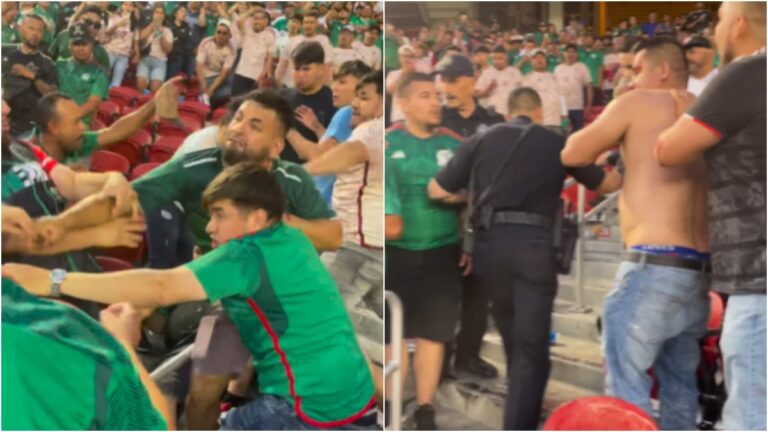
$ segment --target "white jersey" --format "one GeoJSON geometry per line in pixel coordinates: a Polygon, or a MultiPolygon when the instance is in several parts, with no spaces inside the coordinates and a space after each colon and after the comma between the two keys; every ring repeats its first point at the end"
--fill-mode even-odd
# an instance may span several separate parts
{"type": "Polygon", "coordinates": [[[508,115],[508,106],[507,108],[509,94],[514,90],[520,87],[523,77],[520,71],[513,66],[509,66],[504,69],[499,70],[494,67],[487,68],[483,71],[478,80],[475,88],[482,91],[488,88],[492,82],[496,81],[496,88],[485,98],[480,99],[481,106],[488,107],[493,107],[498,114],[504,115],[508,115]]]}
{"type": "Polygon", "coordinates": [[[687,87],[688,91],[693,94],[698,98],[704,90],[707,85],[716,77],[718,73],[718,69],[715,68],[711,71],[704,77],[700,79],[698,79],[692,76],[689,76],[687,87]]]}
{"type": "Polygon", "coordinates": [[[357,60],[364,61],[361,53],[353,48],[343,49],[345,48],[333,48],[333,55],[332,62],[334,71],[345,62],[357,60]]]}
{"type": "Polygon", "coordinates": [[[382,54],[380,49],[374,45],[368,46],[356,40],[353,44],[353,48],[357,50],[360,54],[364,63],[370,67],[375,70],[380,70],[382,62],[382,54]]]}
{"type": "Polygon", "coordinates": [[[367,162],[357,165],[342,173],[337,174],[334,186],[332,200],[333,208],[342,222],[343,232],[343,240],[351,242],[364,247],[375,248],[382,248],[384,243],[383,228],[383,198],[383,146],[384,134],[382,118],[377,118],[358,125],[354,130],[347,143],[358,141],[364,144],[368,150],[369,158],[367,162]]]}

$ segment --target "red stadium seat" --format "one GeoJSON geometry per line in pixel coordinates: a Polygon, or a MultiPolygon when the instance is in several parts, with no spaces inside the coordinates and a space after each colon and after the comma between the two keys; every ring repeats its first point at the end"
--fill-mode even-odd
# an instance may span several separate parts
{"type": "Polygon", "coordinates": [[[185,100],[197,100],[200,94],[200,89],[199,82],[196,76],[192,75],[187,82],[186,89],[185,100]]]}
{"type": "Polygon", "coordinates": [[[146,129],[141,129],[133,135],[126,140],[134,143],[141,147],[148,146],[152,144],[153,140],[152,135],[145,130],[146,129]]]}
{"type": "Polygon", "coordinates": [[[96,172],[118,171],[126,175],[130,172],[130,163],[124,156],[110,151],[102,150],[93,153],[91,157],[91,171],[96,172]]]}
{"type": "Polygon", "coordinates": [[[226,107],[220,107],[211,113],[211,122],[215,125],[217,125],[222,117],[226,114],[227,110],[226,107]]]}
{"type": "Polygon", "coordinates": [[[201,128],[205,127],[205,121],[208,116],[210,112],[210,107],[207,105],[202,103],[195,100],[186,100],[179,104],[179,115],[187,115],[198,120],[201,128]]]}
{"type": "Polygon", "coordinates": [[[134,167],[131,173],[130,180],[134,180],[149,172],[155,168],[161,165],[161,163],[155,162],[149,162],[143,163],[138,165],[134,167]]]}
{"type": "Polygon", "coordinates": [[[95,259],[98,265],[102,268],[103,272],[113,272],[120,271],[129,270],[133,268],[130,263],[125,261],[118,258],[102,256],[96,256],[95,259]]]}
{"type": "MultiPolygon", "coordinates": [[[[130,166],[136,165],[142,162],[143,158],[143,147],[130,139],[125,141],[111,144],[104,148],[106,150],[115,153],[124,157],[128,161],[130,166]]],[[[147,133],[143,129],[142,132],[147,133]]]]}
{"type": "Polygon", "coordinates": [[[180,114],[178,122],[170,120],[162,120],[158,123],[156,131],[157,136],[172,136],[185,137],[194,132],[201,129],[198,119],[186,114],[180,114]]]}
{"type": "MultiPolygon", "coordinates": [[[[146,131],[150,138],[154,135],[155,125],[155,124],[154,120],[151,120],[144,124],[143,130],[146,131]]],[[[123,116],[129,115],[135,111],[139,110],[141,107],[137,106],[135,107],[129,107],[123,112],[123,116]]]]}
{"type": "Polygon", "coordinates": [[[630,403],[617,398],[605,396],[596,396],[577,399],[559,406],[547,420],[543,426],[543,430],[658,430],[658,426],[650,416],[639,408],[630,403]]]}
{"type": "Polygon", "coordinates": [[[108,126],[112,124],[118,117],[121,113],[120,107],[115,103],[111,101],[107,100],[99,103],[96,118],[100,120],[104,124],[108,126]]]}
{"type": "Polygon", "coordinates": [[[173,135],[159,137],[153,145],[149,147],[148,160],[151,162],[163,163],[170,159],[175,153],[184,141],[184,137],[173,135]]]}
{"type": "Polygon", "coordinates": [[[126,107],[131,107],[136,105],[137,98],[139,97],[139,93],[132,87],[123,86],[119,87],[114,87],[109,90],[109,100],[113,102],[119,106],[124,111],[126,107]]]}
{"type": "Polygon", "coordinates": [[[92,131],[96,131],[104,129],[107,127],[102,121],[97,118],[92,118],[90,124],[90,130],[92,131]]]}
{"type": "Polygon", "coordinates": [[[153,99],[154,95],[152,94],[148,94],[146,95],[142,95],[138,96],[136,104],[136,106],[140,107],[147,103],[149,101],[153,99]]]}

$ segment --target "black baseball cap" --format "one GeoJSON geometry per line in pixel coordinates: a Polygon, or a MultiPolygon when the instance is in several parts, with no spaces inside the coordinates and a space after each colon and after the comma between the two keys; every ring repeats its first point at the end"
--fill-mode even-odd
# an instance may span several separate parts
{"type": "Polygon", "coordinates": [[[90,29],[88,25],[84,23],[75,23],[70,29],[70,43],[93,43],[94,41],[90,33],[90,29]]]}
{"type": "Polygon", "coordinates": [[[436,65],[435,73],[448,77],[455,78],[463,76],[474,77],[475,71],[469,59],[463,55],[458,54],[447,56],[436,65]]]}
{"type": "Polygon", "coordinates": [[[712,49],[712,45],[710,41],[706,37],[700,36],[692,36],[687,39],[684,43],[683,47],[686,51],[693,48],[699,47],[703,48],[712,49]]]}

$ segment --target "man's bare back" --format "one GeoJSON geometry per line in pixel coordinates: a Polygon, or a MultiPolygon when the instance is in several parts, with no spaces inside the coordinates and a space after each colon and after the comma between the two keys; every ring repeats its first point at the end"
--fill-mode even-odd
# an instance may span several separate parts
{"type": "MultiPolygon", "coordinates": [[[[625,171],[619,204],[621,232],[625,246],[646,245],[669,245],[687,247],[702,251],[708,251],[707,186],[705,161],[701,159],[687,166],[671,168],[662,168],[654,158],[654,149],[660,134],[677,120],[676,103],[669,90],[651,90],[637,89],[622,97],[628,98],[614,114],[621,117],[627,126],[620,148],[622,159],[625,165],[625,171]]],[[[689,94],[690,102],[695,98],[689,94]]]]}

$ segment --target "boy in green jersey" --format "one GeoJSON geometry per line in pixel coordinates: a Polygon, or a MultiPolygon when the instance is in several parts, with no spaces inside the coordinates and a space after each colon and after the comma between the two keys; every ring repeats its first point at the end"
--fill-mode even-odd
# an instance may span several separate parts
{"type": "Polygon", "coordinates": [[[62,276],[52,284],[48,271],[30,266],[8,264],[3,271],[34,295],[55,297],[60,294],[107,303],[125,301],[138,308],[152,308],[206,299],[213,303],[220,301],[226,314],[237,327],[241,340],[253,358],[254,368],[259,377],[259,397],[229,413],[222,426],[227,429],[246,429],[296,430],[310,428],[363,428],[375,425],[374,386],[338,290],[311,243],[299,230],[289,227],[282,221],[285,205],[282,189],[276,178],[261,166],[250,162],[243,162],[227,168],[212,181],[203,194],[203,205],[212,217],[206,228],[212,240],[213,251],[185,265],[169,270],[133,270],[102,275],[72,273],[62,276]]]}

